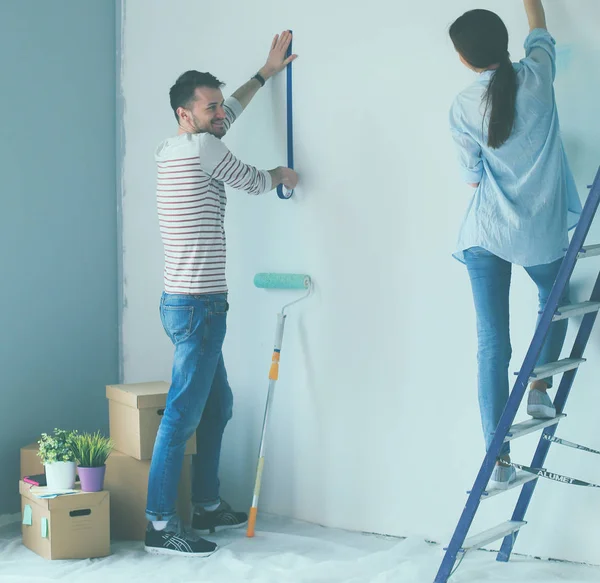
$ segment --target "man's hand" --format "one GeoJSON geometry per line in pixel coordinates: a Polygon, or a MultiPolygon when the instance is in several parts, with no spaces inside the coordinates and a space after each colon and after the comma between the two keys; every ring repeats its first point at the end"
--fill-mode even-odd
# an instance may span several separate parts
{"type": "Polygon", "coordinates": [[[479,187],[479,183],[468,183],[468,185],[474,188],[478,188],[479,187]]]}
{"type": "Polygon", "coordinates": [[[276,188],[277,186],[281,184],[289,190],[293,189],[297,186],[298,182],[298,174],[293,170],[289,168],[283,167],[279,167],[269,171],[272,179],[272,188],[276,188]]]}
{"type": "MultiPolygon", "coordinates": [[[[273,40],[266,64],[257,72],[266,80],[282,70],[291,62],[296,59],[297,55],[293,54],[286,58],[286,53],[292,39],[292,35],[289,31],[285,31],[280,35],[276,35],[273,40]]],[[[252,79],[235,91],[232,95],[239,102],[244,110],[257,92],[261,85],[257,79],[252,79]]]]}
{"type": "Polygon", "coordinates": [[[286,53],[290,44],[292,39],[292,35],[290,31],[284,31],[280,35],[276,35],[273,40],[267,60],[266,64],[259,70],[259,72],[265,80],[273,76],[283,70],[286,66],[297,58],[297,54],[293,54],[286,58],[286,53]]]}

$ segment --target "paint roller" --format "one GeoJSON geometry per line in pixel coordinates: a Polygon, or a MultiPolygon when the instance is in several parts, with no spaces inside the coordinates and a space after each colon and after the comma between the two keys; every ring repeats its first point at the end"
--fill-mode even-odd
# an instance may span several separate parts
{"type": "Polygon", "coordinates": [[[312,290],[312,282],[310,276],[301,274],[257,273],[254,279],[255,286],[262,289],[281,290],[308,290],[305,295],[283,306],[277,317],[276,331],[271,365],[269,373],[269,383],[261,436],[252,505],[250,509],[247,530],[247,537],[253,537],[255,533],[255,528],[265,455],[265,446],[269,415],[274,394],[275,384],[278,379],[280,359],[285,319],[285,310],[289,307],[308,297],[312,290]]]}

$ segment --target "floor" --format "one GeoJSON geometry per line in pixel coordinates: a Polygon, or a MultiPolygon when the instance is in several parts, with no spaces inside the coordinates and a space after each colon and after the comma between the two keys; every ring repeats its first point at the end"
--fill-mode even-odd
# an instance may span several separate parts
{"type": "MultiPolygon", "coordinates": [[[[0,517],[0,583],[48,583],[52,582],[95,583],[121,582],[168,583],[200,582],[209,583],[432,583],[443,554],[442,547],[419,540],[395,538],[342,531],[273,516],[260,516],[256,538],[246,539],[244,530],[229,531],[211,538],[220,544],[220,550],[209,558],[200,559],[154,556],[144,552],[140,543],[126,542],[113,543],[111,557],[80,561],[45,561],[21,545],[19,515],[0,517]]],[[[582,582],[600,581],[600,568],[560,562],[543,561],[517,556],[507,564],[496,563],[495,554],[479,551],[467,556],[451,580],[455,583],[492,583],[509,581],[513,583],[582,582]]]]}

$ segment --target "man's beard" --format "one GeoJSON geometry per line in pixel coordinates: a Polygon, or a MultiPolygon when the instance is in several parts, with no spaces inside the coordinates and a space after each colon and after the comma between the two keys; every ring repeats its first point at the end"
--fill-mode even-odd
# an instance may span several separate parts
{"type": "Polygon", "coordinates": [[[209,133],[215,137],[220,138],[225,135],[225,129],[223,125],[220,129],[216,129],[213,125],[212,121],[208,124],[208,128],[203,128],[198,121],[196,117],[193,117],[193,125],[195,133],[209,133]]]}

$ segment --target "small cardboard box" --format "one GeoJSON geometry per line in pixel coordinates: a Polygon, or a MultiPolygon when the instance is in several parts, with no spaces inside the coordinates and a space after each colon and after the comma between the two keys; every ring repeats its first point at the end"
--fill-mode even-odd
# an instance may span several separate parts
{"type": "MultiPolygon", "coordinates": [[[[169,383],[162,381],[154,382],[114,385],[107,385],[106,390],[106,395],[109,401],[109,413],[110,435],[117,450],[139,460],[151,460],[154,445],[161,419],[165,409],[169,383]]],[[[185,453],[187,455],[196,453],[196,438],[194,434],[187,443],[185,453]]]]}
{"type": "Polygon", "coordinates": [[[21,477],[36,475],[45,473],[44,465],[41,459],[37,454],[40,449],[37,442],[21,448],[20,453],[20,471],[21,477]]]}
{"type": "Polygon", "coordinates": [[[19,486],[21,497],[22,527],[22,539],[25,546],[45,559],[85,559],[109,556],[110,552],[110,512],[109,493],[105,491],[92,493],[78,491],[74,494],[64,495],[49,499],[38,498],[30,492],[30,485],[20,481],[19,486]]]}
{"type": "MultiPolygon", "coordinates": [[[[107,460],[107,465],[104,488],[110,492],[110,528],[111,538],[117,540],[144,540],[147,520],[145,516],[147,495],[148,478],[150,466],[150,461],[141,461],[137,460],[117,451],[113,451],[107,460]]],[[[185,456],[178,492],[177,509],[178,514],[183,521],[187,523],[191,517],[191,456],[185,456]]],[[[21,477],[45,473],[41,459],[37,456],[38,444],[34,443],[21,448],[21,477]]]]}

